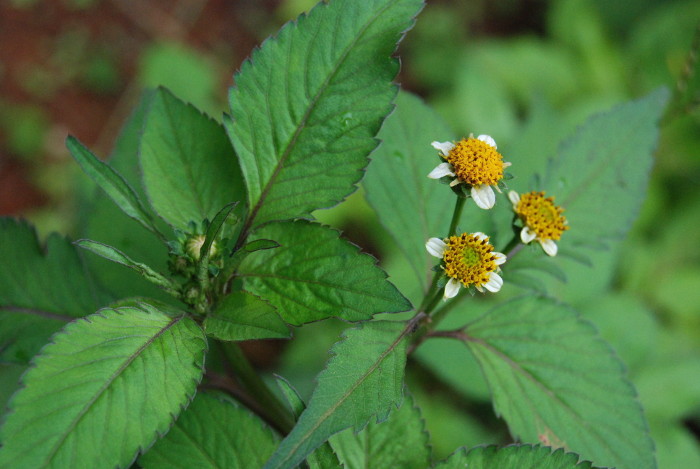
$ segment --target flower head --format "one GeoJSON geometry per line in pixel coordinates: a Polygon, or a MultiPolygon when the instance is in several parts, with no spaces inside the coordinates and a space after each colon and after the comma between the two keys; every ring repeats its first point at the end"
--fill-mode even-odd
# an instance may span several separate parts
{"type": "Polygon", "coordinates": [[[502,156],[497,150],[496,141],[488,135],[480,135],[475,138],[471,134],[469,138],[463,139],[456,143],[450,142],[432,142],[432,146],[440,152],[440,156],[447,161],[437,166],[428,176],[433,179],[440,179],[447,176],[454,178],[450,184],[452,186],[463,183],[471,187],[471,196],[479,207],[483,209],[491,209],[495,203],[495,194],[492,187],[500,191],[498,184],[504,176],[504,169],[512,164],[503,161],[502,156]]]}
{"type": "Polygon", "coordinates": [[[554,204],[554,197],[545,197],[545,193],[532,191],[521,195],[514,191],[510,191],[508,196],[512,203],[514,211],[522,221],[524,225],[520,235],[523,243],[527,244],[534,240],[539,242],[546,254],[550,256],[555,256],[558,250],[556,242],[560,239],[563,232],[569,229],[568,223],[563,214],[564,209],[554,204]]]}
{"type": "Polygon", "coordinates": [[[470,233],[464,233],[459,236],[452,236],[446,239],[430,238],[426,244],[427,251],[435,257],[441,258],[443,262],[441,266],[445,273],[450,278],[445,287],[444,299],[451,298],[457,295],[461,286],[468,287],[473,286],[482,293],[484,288],[492,292],[498,292],[503,284],[503,280],[497,272],[501,269],[498,267],[506,261],[506,255],[493,251],[493,246],[489,243],[489,239],[483,232],[470,233]]]}

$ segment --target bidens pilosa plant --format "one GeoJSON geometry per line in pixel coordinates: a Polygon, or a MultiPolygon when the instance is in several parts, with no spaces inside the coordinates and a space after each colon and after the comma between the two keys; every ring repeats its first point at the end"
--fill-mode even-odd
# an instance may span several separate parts
{"type": "MultiPolygon", "coordinates": [[[[654,451],[643,412],[619,359],[591,325],[541,285],[542,273],[563,279],[569,265],[560,259],[584,260],[591,249],[617,244],[627,231],[643,199],[668,93],[662,89],[592,117],[546,159],[533,157],[539,148],[509,152],[486,134],[459,139],[421,100],[393,84],[399,64],[392,54],[422,8],[422,0],[333,0],[320,4],[261,45],[236,75],[230,91],[230,112],[217,121],[163,89],[147,92],[124,130],[110,162],[103,162],[72,136],[66,141],[71,154],[99,189],[84,214],[84,238],[74,242],[53,234],[40,249],[31,226],[12,219],[1,219],[0,354],[2,361],[27,366],[4,418],[1,432],[0,467],[287,468],[432,467],[655,468],[654,451]],[[446,461],[432,455],[429,428],[413,395],[421,392],[421,380],[437,376],[449,383],[453,376],[487,383],[494,411],[506,424],[511,436],[480,443],[501,445],[457,449],[446,461]],[[305,324],[339,317],[346,327],[313,384],[257,371],[238,343],[255,339],[304,340],[305,324]],[[367,198],[395,248],[395,261],[380,269],[375,259],[314,218],[315,210],[335,206],[356,190],[362,179],[367,198]],[[296,387],[314,384],[313,393],[297,392],[296,387]],[[432,372],[411,375],[413,366],[432,372]]],[[[326,352],[310,342],[314,357],[326,352]]]]}

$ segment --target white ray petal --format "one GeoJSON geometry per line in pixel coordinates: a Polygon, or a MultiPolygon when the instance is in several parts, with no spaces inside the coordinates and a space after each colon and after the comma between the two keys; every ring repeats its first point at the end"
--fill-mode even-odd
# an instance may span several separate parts
{"type": "Polygon", "coordinates": [[[488,238],[488,237],[485,233],[481,232],[476,232],[472,233],[472,235],[477,237],[480,240],[484,240],[488,238]]]}
{"type": "Polygon", "coordinates": [[[445,162],[440,164],[431,171],[428,175],[429,178],[434,179],[439,179],[446,176],[450,176],[454,177],[455,173],[453,172],[453,168],[451,164],[445,162]]]}
{"type": "Polygon", "coordinates": [[[459,292],[461,284],[457,279],[451,278],[445,286],[444,293],[444,299],[454,298],[459,292]]]}
{"type": "Polygon", "coordinates": [[[425,246],[429,254],[433,256],[438,258],[442,258],[447,245],[442,239],[433,237],[426,242],[425,246]]]}
{"type": "Polygon", "coordinates": [[[558,249],[557,245],[555,241],[551,239],[541,239],[539,240],[538,240],[546,254],[550,256],[556,256],[558,249]]]}
{"type": "Polygon", "coordinates": [[[491,136],[484,134],[477,136],[477,139],[486,143],[495,148],[497,148],[496,142],[495,141],[491,136]]]}
{"type": "Polygon", "coordinates": [[[527,244],[534,240],[537,236],[535,232],[530,229],[529,227],[525,226],[522,230],[520,235],[521,239],[524,244],[527,244]]]}
{"type": "Polygon", "coordinates": [[[485,209],[491,209],[495,204],[495,194],[491,186],[486,184],[472,186],[471,191],[471,195],[478,207],[485,209]]]}
{"type": "Polygon", "coordinates": [[[433,147],[441,152],[443,156],[448,156],[449,152],[455,147],[455,144],[451,142],[441,142],[433,141],[431,144],[433,147]]]}
{"type": "Polygon", "coordinates": [[[517,206],[520,201],[520,196],[517,191],[512,190],[508,192],[508,197],[512,204],[513,204],[514,208],[517,207],[517,206]]]}
{"type": "Polygon", "coordinates": [[[495,257],[494,261],[497,265],[501,265],[505,263],[507,259],[506,255],[502,253],[498,252],[494,252],[492,253],[495,257]]]}
{"type": "Polygon", "coordinates": [[[503,281],[501,276],[494,272],[490,273],[489,281],[483,285],[486,289],[494,293],[499,291],[503,285],[503,281]]]}

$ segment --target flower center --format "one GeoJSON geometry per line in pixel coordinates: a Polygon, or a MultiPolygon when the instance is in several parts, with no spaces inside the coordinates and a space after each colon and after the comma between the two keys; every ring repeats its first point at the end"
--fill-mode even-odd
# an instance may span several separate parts
{"type": "Polygon", "coordinates": [[[493,252],[493,246],[488,242],[488,238],[482,239],[472,234],[464,233],[460,236],[452,236],[446,241],[447,246],[443,258],[445,263],[444,270],[449,277],[456,279],[463,283],[465,287],[471,285],[481,286],[489,281],[489,273],[497,270],[496,258],[493,252]]]}
{"type": "Polygon", "coordinates": [[[493,147],[487,143],[475,138],[470,138],[459,141],[445,158],[451,164],[458,179],[473,186],[482,184],[493,185],[497,184],[503,177],[503,166],[502,155],[493,147]]]}
{"type": "Polygon", "coordinates": [[[553,197],[544,197],[545,193],[533,191],[522,195],[515,211],[527,226],[536,233],[537,237],[541,239],[546,239],[559,240],[563,232],[570,228],[566,223],[566,219],[562,214],[564,210],[560,207],[555,205],[553,197]]]}

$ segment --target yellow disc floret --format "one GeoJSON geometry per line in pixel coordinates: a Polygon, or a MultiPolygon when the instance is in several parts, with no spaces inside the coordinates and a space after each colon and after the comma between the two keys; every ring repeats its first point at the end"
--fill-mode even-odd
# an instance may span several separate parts
{"type": "Polygon", "coordinates": [[[493,252],[493,248],[487,237],[480,237],[476,234],[463,233],[459,236],[451,236],[446,242],[446,248],[443,256],[445,273],[450,277],[460,281],[465,287],[472,285],[479,287],[489,282],[491,272],[495,272],[498,268],[497,261],[497,255],[493,252]]]}
{"type": "Polygon", "coordinates": [[[539,239],[544,239],[559,240],[563,232],[569,229],[566,219],[562,214],[564,209],[554,204],[554,197],[549,197],[545,198],[545,192],[533,192],[522,194],[516,207],[514,207],[517,214],[527,227],[534,231],[539,239]]]}
{"type": "Polygon", "coordinates": [[[493,146],[477,138],[470,137],[470,138],[460,140],[449,152],[445,158],[452,166],[455,174],[460,181],[465,182],[473,186],[478,186],[483,184],[490,185],[496,185],[503,177],[503,172],[504,166],[502,156],[493,146]]]}

